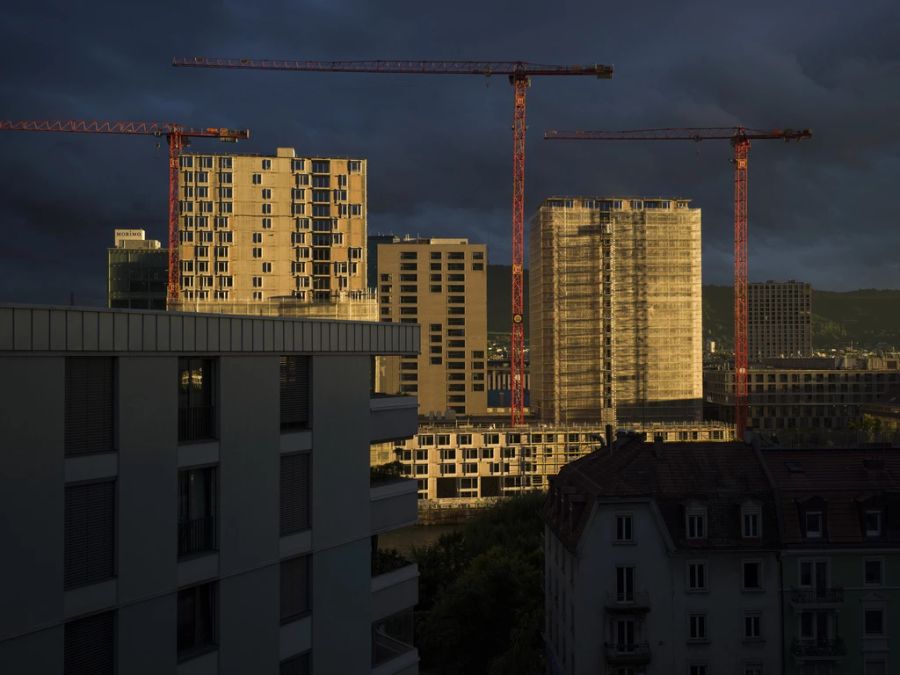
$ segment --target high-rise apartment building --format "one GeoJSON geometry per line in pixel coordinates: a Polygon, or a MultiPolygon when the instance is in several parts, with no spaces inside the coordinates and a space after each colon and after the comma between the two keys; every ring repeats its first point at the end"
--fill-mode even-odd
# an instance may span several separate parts
{"type": "Polygon", "coordinates": [[[168,249],[162,247],[159,241],[146,239],[144,229],[116,229],[114,233],[114,246],[107,250],[107,306],[111,308],[144,309],[165,309],[168,272],[168,249]]]}
{"type": "Polygon", "coordinates": [[[431,238],[427,239],[405,239],[377,245],[378,291],[381,320],[402,323],[417,323],[421,325],[421,350],[418,356],[382,359],[381,384],[384,391],[417,394],[420,415],[451,411],[459,415],[483,415],[487,406],[486,379],[487,353],[487,250],[484,244],[470,244],[467,239],[431,238]]]}
{"type": "Polygon", "coordinates": [[[278,148],[274,156],[182,154],[179,174],[180,300],[185,309],[244,312],[244,306],[290,297],[296,303],[328,302],[366,292],[366,160],[297,156],[292,148],[278,148]]]}
{"type": "Polygon", "coordinates": [[[419,656],[412,644],[412,608],[417,600],[417,566],[394,556],[388,564],[373,544],[379,534],[416,522],[416,482],[409,480],[373,481],[369,466],[370,443],[404,439],[417,431],[415,397],[372,397],[369,368],[374,355],[416,353],[419,345],[419,327],[371,323],[16,306],[0,306],[0,673],[31,675],[294,674],[369,673],[415,675],[419,656]]]}
{"type": "Polygon", "coordinates": [[[601,423],[697,420],[702,416],[701,212],[682,199],[643,199],[576,197],[547,198],[532,221],[530,235],[530,326],[531,402],[543,420],[554,423],[583,422],[601,423]]]}
{"type": "Polygon", "coordinates": [[[764,283],[750,283],[748,290],[748,307],[749,353],[751,359],[794,357],[808,357],[812,355],[811,327],[811,284],[794,281],[780,282],[768,281],[764,283]]]}

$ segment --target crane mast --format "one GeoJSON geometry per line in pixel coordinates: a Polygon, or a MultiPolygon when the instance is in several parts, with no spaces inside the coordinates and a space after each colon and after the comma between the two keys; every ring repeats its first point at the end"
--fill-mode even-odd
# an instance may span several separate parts
{"type": "Polygon", "coordinates": [[[749,369],[748,322],[748,186],[749,152],[751,140],[773,140],[798,141],[811,138],[810,130],[776,129],[772,130],[752,129],[741,127],[709,127],[705,128],[666,128],[618,131],[564,131],[550,130],[545,133],[545,140],[558,140],[641,141],[645,140],[664,141],[679,141],[728,140],[733,147],[734,183],[733,207],[734,211],[734,419],[737,439],[743,439],[749,416],[748,373],[749,369]]]}

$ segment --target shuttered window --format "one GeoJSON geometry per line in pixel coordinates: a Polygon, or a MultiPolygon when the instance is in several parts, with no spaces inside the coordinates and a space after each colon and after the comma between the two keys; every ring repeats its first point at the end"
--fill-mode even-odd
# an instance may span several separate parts
{"type": "Polygon", "coordinates": [[[114,446],[114,359],[110,357],[67,357],[65,375],[65,453],[69,456],[112,451],[114,446]]]}
{"type": "Polygon", "coordinates": [[[113,675],[115,671],[115,611],[110,611],[65,623],[64,631],[64,675],[113,675]]]}
{"type": "Polygon", "coordinates": [[[309,652],[281,661],[279,675],[308,675],[311,673],[310,660],[310,653],[309,652]]]}
{"type": "Polygon", "coordinates": [[[178,594],[177,619],[177,639],[178,661],[184,661],[214,649],[217,643],[218,632],[217,601],[218,590],[216,581],[180,590],[178,594]]]}
{"type": "Polygon", "coordinates": [[[280,569],[281,588],[280,592],[281,618],[282,623],[286,623],[310,610],[309,556],[300,556],[281,562],[280,569]]]}
{"type": "Polygon", "coordinates": [[[215,468],[209,468],[180,470],[178,478],[178,557],[192,555],[217,549],[217,503],[218,499],[217,472],[215,468]]]}
{"type": "Polygon", "coordinates": [[[303,356],[282,356],[280,362],[280,391],[281,429],[300,429],[308,427],[309,415],[309,357],[303,356]]]}
{"type": "Polygon", "coordinates": [[[281,456],[280,499],[280,528],[282,536],[308,529],[310,525],[310,478],[309,474],[310,462],[310,453],[297,453],[281,456]]]}
{"type": "Polygon", "coordinates": [[[115,481],[67,486],[65,492],[65,561],[64,584],[66,590],[106,580],[113,577],[115,572],[115,481]]]}

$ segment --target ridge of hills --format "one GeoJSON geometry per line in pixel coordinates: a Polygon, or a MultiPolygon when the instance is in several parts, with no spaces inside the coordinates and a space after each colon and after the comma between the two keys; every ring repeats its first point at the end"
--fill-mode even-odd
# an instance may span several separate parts
{"type": "MultiPolygon", "coordinates": [[[[861,289],[843,292],[814,290],[812,300],[812,339],[814,348],[819,350],[852,346],[868,349],[886,348],[900,348],[900,290],[861,289]]],[[[722,348],[730,349],[733,342],[733,291],[731,286],[703,285],[703,337],[715,340],[722,348]]],[[[511,268],[507,265],[488,265],[488,333],[508,333],[511,296],[511,268]]],[[[524,290],[526,314],[528,309],[528,271],[526,268],[524,290]]],[[[528,334],[528,324],[526,320],[526,338],[528,334]]]]}

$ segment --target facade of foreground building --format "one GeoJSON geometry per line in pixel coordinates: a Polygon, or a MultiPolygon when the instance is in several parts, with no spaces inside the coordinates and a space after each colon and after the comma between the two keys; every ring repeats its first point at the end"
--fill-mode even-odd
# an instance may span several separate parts
{"type": "Polygon", "coordinates": [[[568,465],[552,484],[546,507],[545,574],[546,641],[550,673],[629,675],[711,675],[718,672],[757,675],[781,672],[780,602],[777,553],[778,523],[770,484],[753,450],[743,444],[647,443],[636,441],[612,452],[599,452],[568,465]]]}
{"type": "Polygon", "coordinates": [[[411,643],[411,610],[418,597],[415,565],[380,567],[373,558],[373,535],[415,522],[415,482],[371,483],[367,452],[371,442],[405,438],[416,431],[416,399],[370,395],[370,366],[373,355],[416,353],[420,340],[417,326],[0,305],[0,533],[4,542],[0,565],[0,671],[41,675],[269,673],[416,673],[418,657],[411,643]]]}

